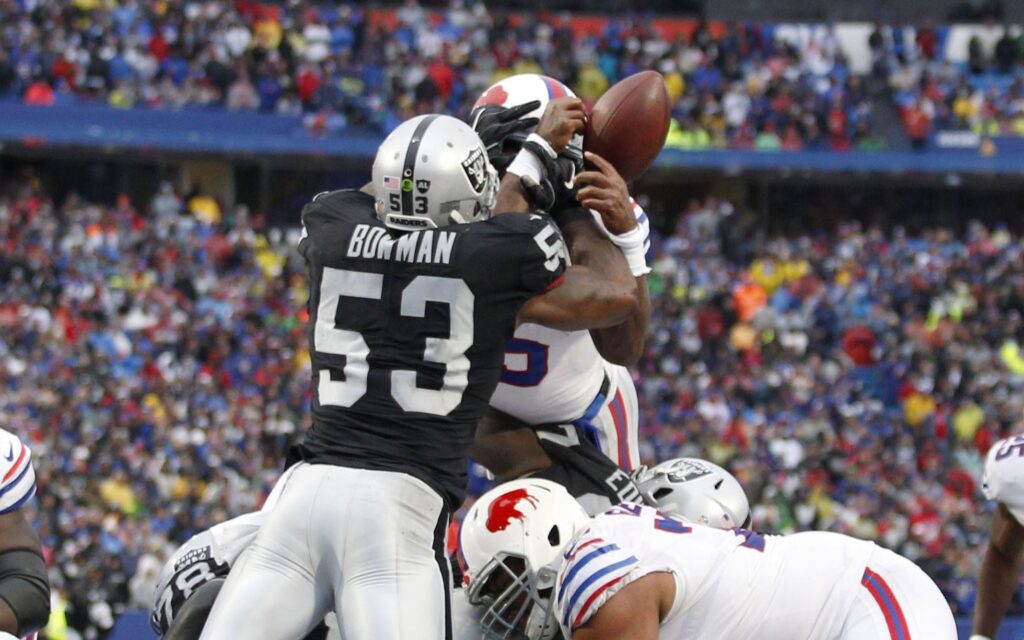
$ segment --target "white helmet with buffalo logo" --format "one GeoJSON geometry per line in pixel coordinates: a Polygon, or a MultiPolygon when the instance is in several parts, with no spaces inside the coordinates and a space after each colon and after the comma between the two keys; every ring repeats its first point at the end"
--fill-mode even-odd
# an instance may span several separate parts
{"type": "Polygon", "coordinates": [[[587,513],[562,485],[543,479],[525,478],[501,484],[480,497],[468,511],[460,532],[459,559],[463,566],[465,584],[470,604],[487,607],[480,622],[487,636],[493,638],[514,638],[524,634],[532,640],[549,639],[558,635],[559,627],[554,614],[551,594],[561,563],[560,553],[589,521],[587,513]]]}
{"type": "Polygon", "coordinates": [[[524,104],[535,100],[540,103],[536,109],[521,116],[540,118],[547,104],[550,100],[566,96],[575,97],[574,93],[564,84],[557,80],[548,76],[537,74],[525,73],[507,77],[490,86],[477,100],[473,106],[473,111],[488,105],[493,105],[508,108],[524,104]]]}
{"type": "Polygon", "coordinates": [[[403,230],[415,230],[483,220],[490,216],[496,200],[499,180],[475,131],[465,123],[450,116],[431,114],[413,118],[403,123],[390,134],[379,147],[372,169],[372,183],[376,214],[388,228],[403,230]]]}
{"type": "MultiPolygon", "coordinates": [[[[519,120],[540,119],[549,101],[563,97],[576,97],[572,90],[556,79],[541,74],[525,73],[510,76],[495,83],[482,93],[473,106],[469,120],[477,131],[487,139],[487,134],[483,129],[483,124],[488,121],[487,114],[515,108],[536,101],[538,106],[530,111],[519,114],[519,120]]],[[[499,172],[503,173],[535,126],[517,128],[499,140],[486,139],[490,160],[499,172]]],[[[563,154],[574,161],[582,162],[582,133],[572,138],[563,154]]]]}

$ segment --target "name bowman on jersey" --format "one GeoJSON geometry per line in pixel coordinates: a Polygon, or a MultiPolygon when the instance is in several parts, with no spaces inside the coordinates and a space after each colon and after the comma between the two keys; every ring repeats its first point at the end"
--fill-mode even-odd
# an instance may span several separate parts
{"type": "Polygon", "coordinates": [[[0,428],[0,514],[11,513],[21,508],[35,495],[36,487],[34,470],[31,461],[31,450],[16,435],[0,428]]]}
{"type": "MultiPolygon", "coordinates": [[[[517,213],[488,218],[498,184],[478,136],[465,124],[447,116],[427,115],[405,122],[379,147],[373,170],[372,195],[361,191],[338,191],[320,195],[302,211],[304,234],[299,247],[309,270],[310,351],[314,388],[311,426],[302,445],[303,459],[240,566],[231,572],[203,630],[203,639],[248,632],[275,639],[302,635],[335,606],[345,636],[404,635],[415,627],[423,637],[450,637],[449,570],[442,551],[449,513],[462,502],[466,476],[467,450],[499,378],[505,343],[511,337],[519,310],[526,300],[558,284],[565,269],[564,250],[557,228],[544,217],[517,213]],[[266,606],[273,603],[294,613],[275,618],[266,606]],[[415,599],[392,597],[398,591],[418,594],[415,599]]],[[[580,109],[574,104],[563,118],[571,121],[580,109]]]]}
{"type": "Polygon", "coordinates": [[[351,467],[396,470],[418,477],[439,492],[452,510],[462,503],[466,479],[466,450],[472,441],[475,424],[485,409],[501,374],[502,346],[515,327],[515,311],[530,297],[556,285],[567,261],[560,234],[546,216],[514,214],[497,216],[485,222],[418,231],[394,238],[373,212],[373,197],[360,192],[341,191],[320,196],[302,214],[306,235],[299,248],[309,263],[311,296],[309,305],[313,330],[311,355],[317,390],[313,406],[313,423],[302,444],[307,460],[351,467]],[[446,367],[436,358],[457,355],[446,367]],[[402,313],[386,314],[388,308],[400,309],[402,313]],[[456,344],[448,336],[459,336],[456,344]]]}

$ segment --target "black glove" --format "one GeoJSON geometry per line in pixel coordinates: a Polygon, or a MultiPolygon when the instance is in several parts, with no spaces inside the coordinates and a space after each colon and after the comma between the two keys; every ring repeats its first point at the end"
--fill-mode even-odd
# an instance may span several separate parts
{"type": "Polygon", "coordinates": [[[508,108],[497,105],[485,105],[475,110],[470,117],[470,123],[483,142],[490,161],[500,175],[503,175],[525,139],[529,131],[539,123],[539,118],[533,117],[526,118],[522,116],[540,107],[540,101],[534,100],[515,107],[508,108]],[[505,144],[511,141],[515,144],[505,144]]]}
{"type": "Polygon", "coordinates": [[[576,174],[583,170],[583,159],[581,150],[570,145],[555,157],[551,156],[548,149],[534,141],[526,140],[521,147],[530,152],[538,158],[544,166],[544,175],[539,183],[528,177],[521,180],[522,187],[536,208],[547,212],[560,210],[569,206],[577,206],[575,199],[576,189],[574,183],[576,174]]]}

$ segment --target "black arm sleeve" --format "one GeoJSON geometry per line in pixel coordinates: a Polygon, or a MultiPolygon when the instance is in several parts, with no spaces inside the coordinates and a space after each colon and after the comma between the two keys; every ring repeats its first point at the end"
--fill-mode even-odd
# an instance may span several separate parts
{"type": "Polygon", "coordinates": [[[46,626],[50,612],[50,590],[44,561],[38,553],[22,549],[15,549],[0,552],[0,598],[11,608],[18,620],[18,636],[25,636],[46,626]]]}

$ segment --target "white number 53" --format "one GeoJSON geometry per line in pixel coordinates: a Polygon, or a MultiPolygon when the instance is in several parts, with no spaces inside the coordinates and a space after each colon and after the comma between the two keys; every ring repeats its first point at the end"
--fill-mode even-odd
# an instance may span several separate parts
{"type": "MultiPolygon", "coordinates": [[[[465,353],[473,344],[473,323],[474,295],[462,279],[420,275],[413,279],[402,292],[401,316],[424,318],[427,302],[446,303],[450,308],[450,338],[426,337],[423,361],[445,364],[442,389],[424,389],[417,386],[415,370],[394,370],[391,376],[391,395],[404,411],[446,415],[459,405],[468,383],[470,362],[465,353]]],[[[325,267],[321,284],[320,301],[314,333],[314,349],[322,353],[346,356],[343,380],[332,380],[329,369],[319,369],[318,396],[321,405],[350,407],[366,393],[369,368],[367,360],[370,349],[360,332],[335,327],[335,322],[340,296],[378,300],[382,298],[383,276],[379,274],[325,267]]]]}

